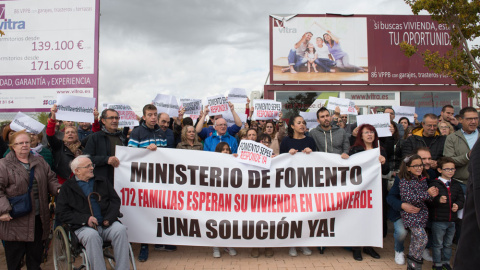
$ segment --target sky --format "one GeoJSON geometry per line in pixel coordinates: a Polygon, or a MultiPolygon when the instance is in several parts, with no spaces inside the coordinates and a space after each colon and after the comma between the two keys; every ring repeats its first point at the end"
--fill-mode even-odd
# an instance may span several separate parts
{"type": "Polygon", "coordinates": [[[402,0],[339,0],[335,1],[317,0],[310,1],[296,0],[201,0],[165,0],[151,1],[101,0],[99,79],[99,103],[126,103],[132,106],[135,111],[139,111],[159,93],[174,95],[178,98],[202,98],[224,93],[231,88],[245,88],[247,92],[262,91],[269,74],[269,33],[268,22],[270,14],[393,14],[412,15],[411,8],[402,0]]]}

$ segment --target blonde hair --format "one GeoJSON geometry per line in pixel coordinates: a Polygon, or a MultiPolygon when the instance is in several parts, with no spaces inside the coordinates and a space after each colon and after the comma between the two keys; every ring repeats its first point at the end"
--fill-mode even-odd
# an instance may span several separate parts
{"type": "Polygon", "coordinates": [[[194,140],[194,144],[199,142],[198,139],[198,137],[194,127],[190,125],[187,125],[183,127],[181,133],[181,141],[183,142],[187,142],[187,136],[188,128],[191,127],[194,129],[195,135],[194,140]]]}

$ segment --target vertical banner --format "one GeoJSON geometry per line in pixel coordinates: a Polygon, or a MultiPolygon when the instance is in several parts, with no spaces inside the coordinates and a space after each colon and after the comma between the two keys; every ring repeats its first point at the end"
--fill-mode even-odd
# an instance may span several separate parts
{"type": "Polygon", "coordinates": [[[323,246],[369,246],[382,247],[382,207],[381,170],[379,161],[379,148],[352,155],[348,160],[341,159],[340,155],[316,152],[309,154],[299,153],[295,155],[283,154],[272,159],[270,170],[241,163],[231,155],[219,153],[173,149],[159,149],[155,151],[117,146],[116,155],[121,165],[115,169],[115,189],[121,198],[122,223],[129,228],[129,242],[199,246],[260,247],[323,246]]]}

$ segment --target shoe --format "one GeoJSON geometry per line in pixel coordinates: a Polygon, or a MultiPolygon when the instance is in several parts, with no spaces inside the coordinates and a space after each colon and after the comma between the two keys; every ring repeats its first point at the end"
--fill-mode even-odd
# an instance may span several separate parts
{"type": "Polygon", "coordinates": [[[361,261],[363,260],[361,250],[359,249],[354,249],[353,252],[353,258],[357,261],[361,261]]]}
{"type": "Polygon", "coordinates": [[[326,248],[324,247],[317,247],[317,249],[318,249],[320,254],[324,254],[324,252],[326,248]]]}
{"type": "Polygon", "coordinates": [[[452,270],[451,266],[448,264],[443,264],[442,266],[442,270],[452,270]]]}
{"type": "Polygon", "coordinates": [[[237,255],[237,251],[233,248],[229,247],[227,247],[223,250],[225,250],[225,252],[229,253],[230,256],[235,256],[237,255]]]}
{"type": "Polygon", "coordinates": [[[363,252],[367,254],[376,259],[379,259],[380,257],[380,255],[371,247],[364,247],[363,250],[363,252]]]}
{"type": "Polygon", "coordinates": [[[259,249],[257,248],[252,248],[251,250],[251,254],[250,254],[252,258],[258,258],[259,256],[259,249]]]}
{"type": "Polygon", "coordinates": [[[395,263],[399,265],[404,265],[405,263],[405,257],[404,252],[396,252],[395,250],[395,263]]]}
{"type": "Polygon", "coordinates": [[[423,261],[422,259],[418,260],[410,256],[407,256],[407,269],[412,270],[421,270],[422,268],[423,261]]]}
{"type": "Polygon", "coordinates": [[[140,252],[138,258],[139,262],[144,262],[148,260],[149,253],[148,246],[147,244],[141,244],[141,247],[140,252]]]}
{"type": "Polygon", "coordinates": [[[274,254],[273,249],[274,248],[265,248],[265,257],[269,258],[273,257],[274,254]]]}
{"type": "Polygon", "coordinates": [[[220,251],[218,247],[213,247],[213,257],[216,258],[220,258],[221,256],[221,255],[220,251]]]}
{"type": "Polygon", "coordinates": [[[422,258],[427,261],[432,262],[433,260],[433,259],[428,250],[429,249],[425,249],[422,254],[422,258]]]}
{"type": "Polygon", "coordinates": [[[298,255],[297,251],[295,247],[290,247],[289,251],[289,255],[293,257],[299,256],[298,255]]]}
{"type": "Polygon", "coordinates": [[[301,250],[303,255],[308,256],[309,256],[313,253],[312,252],[308,247],[300,247],[300,251],[301,250]]]}

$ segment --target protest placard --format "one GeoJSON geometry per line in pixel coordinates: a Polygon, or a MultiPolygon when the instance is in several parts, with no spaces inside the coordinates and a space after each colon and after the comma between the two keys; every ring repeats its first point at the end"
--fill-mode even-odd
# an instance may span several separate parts
{"type": "Polygon", "coordinates": [[[202,100],[200,99],[191,99],[189,100],[181,99],[181,108],[185,109],[185,110],[184,114],[191,115],[200,115],[200,113],[202,110],[202,100]]]}
{"type": "Polygon", "coordinates": [[[221,95],[217,95],[215,96],[207,97],[207,104],[209,107],[209,116],[219,115],[224,113],[225,112],[230,110],[228,105],[227,98],[221,95]]]}
{"type": "Polygon", "coordinates": [[[24,130],[29,133],[37,134],[42,132],[45,126],[45,125],[28,116],[21,112],[18,112],[13,120],[10,124],[10,128],[15,131],[19,131],[24,130]]]}
{"type": "Polygon", "coordinates": [[[245,89],[241,88],[233,88],[229,91],[228,96],[228,101],[234,103],[241,103],[246,104],[247,100],[248,97],[245,89]]]}
{"type": "Polygon", "coordinates": [[[240,162],[264,168],[270,168],[271,161],[273,153],[272,149],[260,143],[250,140],[241,140],[237,150],[238,157],[237,157],[240,162]]]}
{"type": "Polygon", "coordinates": [[[375,127],[376,130],[379,137],[387,137],[392,136],[392,134],[390,130],[390,118],[389,114],[370,114],[366,115],[358,115],[357,118],[357,126],[361,126],[363,124],[369,124],[375,127]]]}
{"type": "Polygon", "coordinates": [[[127,127],[138,126],[139,124],[136,113],[133,110],[130,105],[124,104],[107,104],[107,108],[116,110],[118,113],[120,118],[119,123],[119,127],[127,127]]]}
{"type": "Polygon", "coordinates": [[[56,120],[62,120],[78,122],[94,123],[94,118],[95,98],[82,97],[78,96],[64,95],[59,94],[57,97],[57,105],[56,120]]]}
{"type": "Polygon", "coordinates": [[[253,106],[254,110],[252,118],[255,120],[265,120],[274,119],[278,120],[279,118],[279,113],[281,112],[282,106],[281,102],[279,102],[272,100],[261,99],[257,99],[253,101],[253,106]]]}
{"type": "Polygon", "coordinates": [[[330,96],[328,102],[327,109],[332,110],[336,110],[334,109],[338,106],[340,109],[340,114],[349,114],[356,115],[358,114],[354,106],[355,106],[354,102],[349,99],[341,98],[334,97],[330,96]]]}
{"type": "Polygon", "coordinates": [[[415,107],[407,106],[392,106],[392,110],[393,109],[395,113],[395,117],[394,121],[397,123],[399,123],[399,119],[403,117],[407,117],[409,119],[410,123],[414,123],[414,121],[415,107]]]}
{"type": "MultiPolygon", "coordinates": [[[[227,111],[222,114],[222,117],[226,120],[228,127],[229,127],[235,124],[235,121],[233,115],[231,111],[227,111]]],[[[237,113],[242,123],[242,127],[247,120],[247,115],[243,113],[237,113]]]]}
{"type": "Polygon", "coordinates": [[[153,101],[152,100],[153,104],[154,105],[158,108],[157,109],[158,114],[162,113],[166,113],[171,117],[178,117],[178,112],[179,108],[176,97],[171,95],[169,95],[157,94],[157,95],[153,101]]]}
{"type": "Polygon", "coordinates": [[[270,170],[242,163],[231,155],[221,153],[163,148],[155,151],[117,146],[115,155],[120,161],[119,167],[115,168],[115,189],[121,198],[122,223],[129,228],[129,242],[196,246],[237,247],[273,247],[312,246],[367,246],[383,247],[381,173],[378,148],[355,154],[348,159],[341,159],[340,155],[315,152],[311,153],[283,154],[272,159],[270,170]]]}
{"type": "Polygon", "coordinates": [[[299,112],[300,116],[302,116],[304,119],[306,123],[306,127],[309,129],[312,129],[318,126],[319,124],[317,120],[317,113],[315,112],[299,112]]]}

